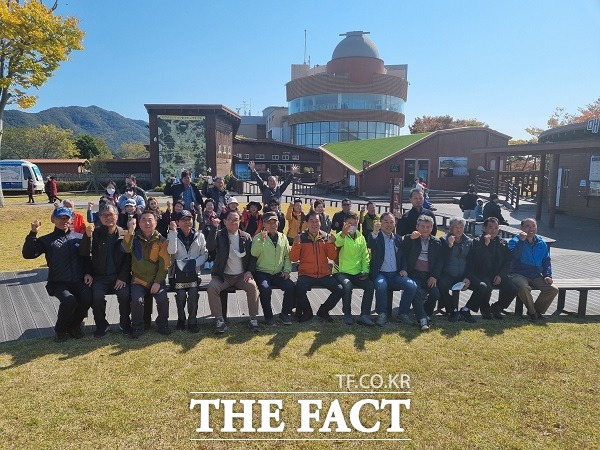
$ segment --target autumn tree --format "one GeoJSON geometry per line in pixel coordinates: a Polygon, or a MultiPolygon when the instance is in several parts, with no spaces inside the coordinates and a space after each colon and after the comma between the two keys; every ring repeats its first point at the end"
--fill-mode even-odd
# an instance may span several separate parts
{"type": "Polygon", "coordinates": [[[17,128],[10,128],[5,131],[5,138],[3,144],[3,152],[6,158],[23,159],[60,159],[75,158],[79,157],[79,152],[73,140],[73,134],[71,130],[62,129],[52,125],[43,125],[38,127],[32,128],[21,127],[17,128]]]}
{"type": "Polygon", "coordinates": [[[471,126],[476,126],[487,127],[488,125],[475,119],[455,119],[449,115],[442,116],[427,116],[417,117],[409,128],[411,134],[413,134],[455,128],[471,126]]]}
{"type": "Polygon", "coordinates": [[[74,143],[78,150],[81,158],[88,159],[96,158],[105,159],[112,159],[113,156],[108,147],[105,140],[103,138],[86,134],[82,134],[74,137],[74,143]]]}
{"type": "Polygon", "coordinates": [[[122,158],[129,159],[149,158],[149,154],[148,150],[144,144],[140,142],[126,142],[122,143],[117,151],[117,155],[122,158]]]}
{"type": "MultiPolygon", "coordinates": [[[[1,149],[3,115],[7,104],[15,104],[22,108],[28,108],[35,105],[37,97],[30,93],[30,89],[38,89],[51,77],[62,62],[67,60],[70,53],[75,50],[82,50],[82,40],[85,33],[79,29],[78,18],[56,15],[57,0],[50,8],[46,6],[39,0],[25,0],[21,3],[17,0],[0,1],[0,147],[1,149]]],[[[4,200],[0,181],[0,206],[4,206],[4,200]]]]}

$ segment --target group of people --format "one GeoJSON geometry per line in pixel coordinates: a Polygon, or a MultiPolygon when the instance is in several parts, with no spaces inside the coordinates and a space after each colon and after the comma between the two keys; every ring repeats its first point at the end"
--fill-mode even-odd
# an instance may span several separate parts
{"type": "Polygon", "coordinates": [[[466,193],[462,195],[459,201],[459,206],[463,214],[463,219],[471,219],[477,222],[481,222],[490,217],[495,217],[498,221],[500,225],[508,225],[508,223],[503,216],[500,205],[501,201],[499,197],[496,193],[490,193],[489,200],[484,206],[484,201],[476,194],[475,186],[471,185],[466,193]]]}
{"type": "Polygon", "coordinates": [[[22,248],[25,259],[45,255],[49,268],[47,290],[60,301],[55,329],[57,342],[83,336],[81,324],[91,306],[96,326],[94,337],[103,338],[110,327],[106,319],[106,295],[115,293],[119,304],[120,330],[136,339],[148,329],[153,299],[157,306],[156,326],[160,334],[170,335],[167,278],[175,291],[177,310],[177,328],[198,332],[199,271],[212,259],[211,280],[206,289],[211,313],[215,318],[215,333],[225,333],[227,325],[222,296],[231,286],[246,292],[250,330],[259,331],[258,312],[261,303],[266,326],[273,326],[278,319],[284,325],[312,320],[314,312],[306,294],[313,287],[325,288],[331,293],[315,314],[326,322],[333,321],[329,313],[341,301],[346,325],[384,326],[388,319],[388,290],[402,290],[397,321],[428,331],[436,308],[444,310],[450,321],[476,321],[470,313],[480,311],[483,319],[502,319],[502,312],[518,294],[533,321],[541,319],[558,291],[553,285],[549,249],[536,233],[535,219],[524,219],[521,234],[507,243],[498,237],[499,220],[490,216],[484,222],[482,235],[472,239],[464,234],[465,218],[452,218],[449,232],[438,240],[434,213],[423,207],[423,192],[417,187],[410,192],[412,208],[404,214],[386,212],[379,215],[371,202],[357,214],[348,198],[342,201],[342,210],[329,219],[322,201],[315,201],[306,214],[299,199],[290,204],[285,216],[278,210],[284,187],[272,176],[264,183],[250,165],[260,183],[263,203],[251,202],[242,213],[224,187],[222,178],[206,179],[200,191],[192,182],[189,171],[182,172],[179,184],[169,180],[164,192],[172,196],[174,211],[169,213],[165,230],[158,229],[165,218],[155,198],[146,196],[130,176],[124,196],[118,197],[114,183],[108,185],[98,213],[88,212],[88,224],[82,234],[73,231],[74,209],[58,205],[52,214],[53,231],[38,238],[41,222],[35,220],[22,248]],[[282,310],[275,316],[270,299],[273,287],[283,290],[282,310]],[[351,299],[354,288],[362,290],[360,315],[352,316],[351,299]],[[471,298],[461,309],[452,290],[472,290],[471,298]],[[493,288],[500,288],[499,301],[489,305],[493,288]],[[292,263],[297,263],[297,282],[291,281],[292,263]],[[542,291],[535,303],[531,295],[531,287],[542,291]],[[372,318],[373,298],[377,317],[372,318]]]}

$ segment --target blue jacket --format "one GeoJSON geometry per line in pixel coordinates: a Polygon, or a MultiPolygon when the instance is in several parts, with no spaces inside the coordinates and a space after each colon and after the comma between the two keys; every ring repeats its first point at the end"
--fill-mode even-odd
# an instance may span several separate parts
{"type": "Polygon", "coordinates": [[[519,274],[529,278],[548,277],[552,277],[551,260],[548,245],[536,234],[532,245],[527,240],[521,241],[518,236],[513,237],[508,244],[512,254],[511,261],[511,267],[510,272],[519,274]]]}
{"type": "MultiPolygon", "coordinates": [[[[372,232],[368,237],[368,247],[371,251],[370,274],[372,279],[377,276],[383,263],[385,251],[384,233],[380,231],[375,239],[372,232]]],[[[403,270],[407,271],[407,263],[405,255],[401,248],[402,246],[402,238],[399,234],[392,233],[392,239],[393,237],[396,256],[397,272],[403,270]]]]}

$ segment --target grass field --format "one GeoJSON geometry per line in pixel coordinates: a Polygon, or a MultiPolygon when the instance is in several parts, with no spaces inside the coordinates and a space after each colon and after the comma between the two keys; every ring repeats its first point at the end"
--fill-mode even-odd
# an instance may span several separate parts
{"type": "MultiPolygon", "coordinates": [[[[340,321],[327,325],[319,321],[288,327],[263,328],[259,334],[250,333],[243,323],[235,323],[224,337],[212,335],[212,327],[203,327],[198,335],[177,331],[165,339],[152,330],[135,342],[114,332],[101,341],[88,336],[59,345],[46,338],[0,344],[0,448],[335,448],[598,448],[597,402],[600,397],[600,323],[597,318],[576,319],[562,317],[537,326],[519,319],[478,323],[474,326],[437,319],[435,327],[427,333],[390,323],[384,328],[345,327],[340,321]],[[199,434],[194,431],[199,424],[198,410],[189,411],[191,398],[226,398],[220,395],[205,397],[191,391],[291,391],[340,391],[336,374],[398,374],[409,374],[411,394],[395,398],[411,398],[411,409],[402,413],[402,425],[406,431],[398,436],[412,440],[399,442],[364,441],[328,442],[309,441],[245,442],[190,442],[189,438],[224,437],[259,437],[251,434],[199,434]]],[[[43,258],[26,262],[19,254],[31,221],[41,217],[44,232],[50,231],[51,205],[29,206],[10,202],[0,213],[0,270],[17,270],[42,266],[43,258]]],[[[296,438],[299,420],[292,406],[299,397],[322,399],[326,405],[337,396],[346,413],[353,401],[370,397],[380,399],[385,396],[266,394],[261,396],[246,394],[227,398],[284,399],[282,417],[288,425],[284,433],[267,436],[277,438],[296,438]]],[[[384,431],[368,435],[353,432],[335,435],[344,438],[390,438],[384,431]]],[[[372,425],[378,416],[366,407],[365,425],[372,425]]],[[[211,424],[217,431],[222,419],[218,413],[211,424]]],[[[382,426],[386,426],[389,414],[381,413],[382,426]]],[[[314,438],[335,437],[314,432],[314,438]]]]}

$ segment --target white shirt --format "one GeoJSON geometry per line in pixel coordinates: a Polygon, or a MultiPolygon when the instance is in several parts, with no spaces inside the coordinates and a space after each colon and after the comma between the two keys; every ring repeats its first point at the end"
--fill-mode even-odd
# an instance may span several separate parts
{"type": "Polygon", "coordinates": [[[239,239],[239,232],[233,235],[228,232],[229,244],[229,253],[227,261],[225,268],[224,273],[228,275],[238,275],[244,273],[242,258],[246,253],[240,254],[239,251],[240,246],[239,239]]]}

